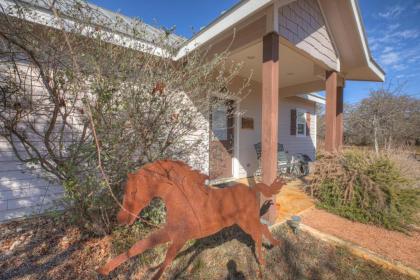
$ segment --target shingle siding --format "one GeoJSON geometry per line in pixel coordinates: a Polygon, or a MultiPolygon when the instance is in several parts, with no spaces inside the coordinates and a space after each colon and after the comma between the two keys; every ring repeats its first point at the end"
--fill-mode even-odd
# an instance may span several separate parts
{"type": "Polygon", "coordinates": [[[329,67],[336,68],[337,64],[337,55],[330,36],[329,36],[325,22],[320,8],[316,0],[298,0],[288,5],[284,6],[279,9],[279,31],[281,36],[282,36],[299,48],[307,52],[315,58],[322,61],[329,67]]]}

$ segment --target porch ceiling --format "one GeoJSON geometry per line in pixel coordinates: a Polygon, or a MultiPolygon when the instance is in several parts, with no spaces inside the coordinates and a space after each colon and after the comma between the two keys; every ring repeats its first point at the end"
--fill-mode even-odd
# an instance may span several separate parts
{"type": "MultiPolygon", "coordinates": [[[[322,77],[318,76],[316,71],[319,67],[315,66],[314,62],[298,52],[285,45],[280,43],[279,46],[279,84],[280,88],[286,88],[290,89],[291,87],[318,81],[322,81],[322,77]]],[[[241,70],[240,76],[247,78],[250,77],[253,81],[261,83],[262,79],[262,42],[259,42],[235,52],[230,58],[237,63],[243,63],[243,66],[241,70]]]]}

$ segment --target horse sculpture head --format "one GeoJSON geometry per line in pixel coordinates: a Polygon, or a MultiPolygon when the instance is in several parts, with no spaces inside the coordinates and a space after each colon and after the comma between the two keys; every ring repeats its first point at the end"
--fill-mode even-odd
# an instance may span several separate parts
{"type": "Polygon", "coordinates": [[[206,193],[204,182],[208,177],[193,169],[184,163],[177,161],[168,161],[158,161],[145,166],[135,173],[129,173],[125,189],[123,201],[123,207],[119,212],[117,218],[118,222],[122,225],[130,225],[134,223],[141,210],[148,205],[153,198],[157,197],[164,198],[171,186],[177,185],[181,187],[185,187],[184,192],[187,196],[197,196],[196,190],[206,193]]]}
{"type": "Polygon", "coordinates": [[[118,212],[117,219],[120,225],[132,225],[135,221],[139,214],[142,209],[147,206],[153,197],[155,196],[154,189],[149,187],[144,181],[146,180],[137,174],[133,174],[129,173],[125,188],[123,200],[123,208],[118,212]]]}

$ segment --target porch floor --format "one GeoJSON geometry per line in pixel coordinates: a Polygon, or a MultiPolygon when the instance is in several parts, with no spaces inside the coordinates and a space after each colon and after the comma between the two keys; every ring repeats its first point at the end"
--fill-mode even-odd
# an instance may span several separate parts
{"type": "MultiPolygon", "coordinates": [[[[297,215],[306,210],[313,208],[315,204],[313,200],[302,190],[303,180],[297,179],[290,182],[285,186],[281,189],[280,193],[276,196],[276,200],[277,216],[276,223],[279,223],[291,218],[293,215],[297,215]]],[[[252,177],[237,180],[236,182],[242,183],[251,186],[255,184],[256,180],[252,177]]]]}

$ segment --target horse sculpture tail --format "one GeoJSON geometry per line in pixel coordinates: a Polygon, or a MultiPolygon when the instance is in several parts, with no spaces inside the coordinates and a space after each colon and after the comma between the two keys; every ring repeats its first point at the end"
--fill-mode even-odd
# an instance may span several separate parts
{"type": "Polygon", "coordinates": [[[277,178],[271,185],[272,186],[267,186],[266,184],[262,183],[257,183],[254,187],[255,192],[259,192],[263,194],[266,197],[270,197],[280,192],[280,191],[285,184],[285,183],[281,178],[277,178]]]}

